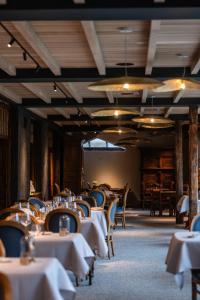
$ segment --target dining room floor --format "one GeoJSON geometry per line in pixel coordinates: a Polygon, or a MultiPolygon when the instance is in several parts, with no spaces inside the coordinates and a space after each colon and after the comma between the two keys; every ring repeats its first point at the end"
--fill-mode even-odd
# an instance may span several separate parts
{"type": "Polygon", "coordinates": [[[161,217],[150,217],[148,212],[144,211],[134,211],[128,210],[127,227],[124,231],[119,225],[114,232],[115,249],[116,255],[110,260],[105,260],[97,259],[95,266],[95,275],[92,286],[86,285],[86,282],[82,282],[80,287],[77,288],[77,295],[76,300],[133,300],[187,300],[191,299],[191,292],[190,273],[185,274],[185,283],[182,291],[176,286],[173,275],[166,272],[165,260],[171,236],[175,232],[183,229],[184,227],[175,225],[175,219],[167,216],[161,217]]]}

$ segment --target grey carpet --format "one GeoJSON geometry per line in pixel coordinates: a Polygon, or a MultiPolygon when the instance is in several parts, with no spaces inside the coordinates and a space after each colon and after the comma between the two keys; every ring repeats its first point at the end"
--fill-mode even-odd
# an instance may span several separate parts
{"type": "Polygon", "coordinates": [[[150,217],[140,212],[138,214],[129,212],[128,223],[127,229],[123,230],[118,226],[114,233],[116,256],[110,260],[96,260],[95,275],[92,286],[87,286],[85,282],[80,285],[82,286],[77,288],[77,300],[129,300],[133,299],[138,300],[187,300],[191,299],[191,293],[190,276],[189,271],[185,277],[185,284],[183,289],[179,290],[175,284],[173,276],[165,272],[165,259],[169,243],[172,233],[182,229],[175,226],[173,218],[163,217],[164,218],[154,217],[150,217]]]}

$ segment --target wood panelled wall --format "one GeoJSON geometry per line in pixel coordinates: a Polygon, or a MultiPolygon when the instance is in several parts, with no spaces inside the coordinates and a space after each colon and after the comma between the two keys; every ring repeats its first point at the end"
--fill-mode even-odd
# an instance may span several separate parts
{"type": "Polygon", "coordinates": [[[78,137],[65,137],[64,142],[64,151],[63,155],[64,159],[63,164],[64,167],[63,172],[63,186],[68,188],[72,190],[73,192],[78,193],[81,191],[81,180],[82,166],[83,156],[81,144],[82,137],[80,136],[76,136],[78,137]]]}
{"type": "Polygon", "coordinates": [[[0,106],[0,110],[2,106],[8,113],[0,111],[0,168],[1,172],[0,181],[0,208],[6,207],[19,200],[28,198],[30,194],[30,180],[33,181],[36,191],[41,193],[42,198],[46,200],[52,198],[54,194],[54,183],[56,182],[62,187],[68,187],[75,193],[80,192],[81,188],[82,152],[81,142],[82,136],[68,136],[58,127],[44,119],[38,117],[18,105],[11,104],[0,106]]]}

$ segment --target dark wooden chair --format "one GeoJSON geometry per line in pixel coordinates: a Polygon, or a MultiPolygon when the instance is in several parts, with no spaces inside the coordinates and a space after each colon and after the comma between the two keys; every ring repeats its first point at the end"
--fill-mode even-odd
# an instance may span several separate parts
{"type": "Polygon", "coordinates": [[[118,220],[121,220],[122,224],[122,227],[125,228],[126,226],[126,208],[127,198],[129,190],[128,186],[127,185],[125,192],[123,196],[122,205],[118,205],[116,211],[115,217],[116,225],[118,220]]]}
{"type": "Polygon", "coordinates": [[[0,274],[0,299],[3,300],[10,300],[15,299],[12,296],[12,290],[10,282],[8,278],[5,274],[1,273],[0,274]]]}
{"type": "Polygon", "coordinates": [[[70,219],[70,232],[75,233],[81,232],[80,231],[80,221],[78,216],[75,212],[70,209],[66,208],[57,208],[48,213],[45,220],[45,225],[44,223],[45,230],[55,232],[59,232],[59,220],[61,216],[63,216],[67,215],[70,219]]]}
{"type": "Polygon", "coordinates": [[[77,204],[82,210],[84,214],[84,217],[90,217],[91,215],[91,208],[87,201],[81,200],[77,200],[75,201],[77,204]]]}
{"type": "Polygon", "coordinates": [[[20,223],[12,221],[0,221],[0,238],[2,241],[4,245],[6,253],[6,256],[11,257],[19,257],[20,255],[20,241],[23,236],[28,235],[28,229],[20,223]]]}
{"type": "Polygon", "coordinates": [[[191,272],[192,280],[191,278],[192,284],[192,300],[197,300],[197,295],[199,294],[200,296],[200,290],[198,289],[198,285],[200,285],[200,270],[191,270],[191,272]]]}
{"type": "Polygon", "coordinates": [[[113,233],[113,229],[115,226],[115,216],[117,208],[118,199],[116,199],[111,202],[105,215],[106,215],[107,227],[107,232],[108,232],[106,237],[106,241],[108,246],[108,258],[110,259],[110,249],[111,247],[112,255],[113,256],[115,255],[114,250],[113,233]]]}

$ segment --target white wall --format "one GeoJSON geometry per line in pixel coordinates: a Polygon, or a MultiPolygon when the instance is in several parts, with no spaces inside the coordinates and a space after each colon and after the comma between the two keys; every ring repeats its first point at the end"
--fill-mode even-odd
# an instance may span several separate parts
{"type": "Polygon", "coordinates": [[[105,182],[109,184],[113,187],[121,188],[128,182],[130,188],[134,190],[138,198],[140,198],[140,152],[137,148],[133,148],[124,152],[116,152],[94,151],[84,151],[84,166],[85,182],[90,182],[91,184],[94,180],[98,181],[98,184],[105,182]]]}

